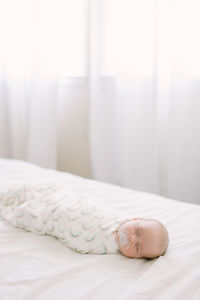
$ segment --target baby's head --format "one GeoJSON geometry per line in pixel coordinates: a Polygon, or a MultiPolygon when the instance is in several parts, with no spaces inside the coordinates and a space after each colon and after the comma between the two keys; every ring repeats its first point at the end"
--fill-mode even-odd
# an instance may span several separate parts
{"type": "Polygon", "coordinates": [[[164,254],[168,246],[169,240],[167,231],[163,224],[158,221],[154,219],[142,218],[135,218],[123,224],[118,228],[116,235],[116,241],[119,247],[121,253],[126,256],[134,258],[155,258],[160,256],[164,254]]]}

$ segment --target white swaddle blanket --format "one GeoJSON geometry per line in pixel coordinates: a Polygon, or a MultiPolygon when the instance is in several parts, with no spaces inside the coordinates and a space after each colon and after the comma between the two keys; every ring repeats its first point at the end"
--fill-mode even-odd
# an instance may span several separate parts
{"type": "Polygon", "coordinates": [[[119,249],[115,241],[115,231],[124,218],[97,202],[93,197],[85,195],[81,195],[73,191],[65,185],[60,185],[27,185],[11,187],[4,187],[0,192],[0,210],[2,218],[17,228],[22,228],[37,234],[50,235],[56,237],[69,247],[81,253],[92,253],[97,254],[116,253],[119,249]]]}

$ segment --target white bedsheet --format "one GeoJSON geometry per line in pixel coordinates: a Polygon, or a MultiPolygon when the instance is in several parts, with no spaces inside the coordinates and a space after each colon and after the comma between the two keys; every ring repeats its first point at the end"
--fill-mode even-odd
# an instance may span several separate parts
{"type": "Polygon", "coordinates": [[[170,237],[170,244],[166,255],[154,260],[130,259],[118,254],[103,255],[85,254],[79,254],[70,249],[54,238],[47,236],[39,236],[29,232],[14,228],[1,220],[0,225],[0,300],[30,300],[34,299],[43,300],[49,299],[64,300],[113,299],[117,300],[158,299],[191,299],[200,300],[200,206],[178,202],[151,194],[139,192],[91,180],[87,180],[70,174],[40,168],[24,162],[0,159],[0,186],[6,183],[40,183],[65,182],[73,189],[84,194],[95,196],[99,201],[103,201],[111,208],[121,211],[129,216],[140,216],[157,218],[167,226],[170,237]]]}

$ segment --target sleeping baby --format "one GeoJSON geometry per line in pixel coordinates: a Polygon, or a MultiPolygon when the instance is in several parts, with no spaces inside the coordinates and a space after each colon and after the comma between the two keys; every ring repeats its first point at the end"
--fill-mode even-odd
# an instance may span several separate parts
{"type": "Polygon", "coordinates": [[[64,184],[53,184],[49,185],[27,185],[11,187],[4,187],[0,193],[0,213],[3,219],[7,221],[14,226],[38,234],[54,236],[70,248],[80,253],[106,254],[119,252],[128,257],[135,258],[155,258],[164,254],[168,246],[168,233],[163,224],[156,220],[145,218],[127,218],[107,208],[91,196],[80,194],[73,191],[64,184]]]}

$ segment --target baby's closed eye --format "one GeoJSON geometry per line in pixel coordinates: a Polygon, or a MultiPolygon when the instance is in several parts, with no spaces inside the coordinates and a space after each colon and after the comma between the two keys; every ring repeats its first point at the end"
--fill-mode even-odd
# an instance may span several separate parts
{"type": "Polygon", "coordinates": [[[141,235],[142,233],[142,228],[140,224],[138,224],[137,228],[136,226],[136,231],[135,232],[137,236],[141,235]]]}
{"type": "Polygon", "coordinates": [[[141,253],[141,247],[140,243],[136,243],[135,248],[135,250],[137,254],[141,253]]]}

